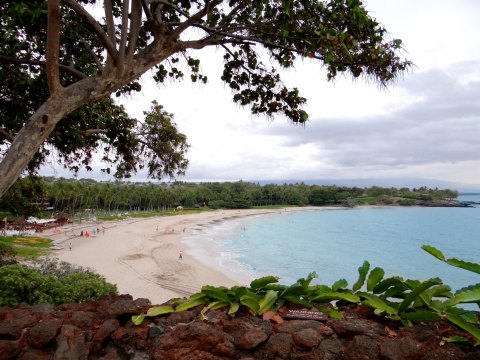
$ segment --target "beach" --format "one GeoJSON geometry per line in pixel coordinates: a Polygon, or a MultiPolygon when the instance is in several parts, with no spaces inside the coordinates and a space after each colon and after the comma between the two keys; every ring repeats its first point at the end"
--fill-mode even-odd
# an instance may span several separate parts
{"type": "MultiPolygon", "coordinates": [[[[207,227],[218,222],[245,216],[304,210],[312,208],[288,208],[276,209],[218,210],[179,214],[174,216],[163,216],[147,218],[131,218],[114,222],[87,222],[66,225],[59,228],[46,231],[41,235],[53,239],[54,244],[51,256],[70,263],[90,268],[105,277],[107,281],[116,284],[120,294],[130,294],[135,298],[147,298],[154,304],[161,304],[173,298],[186,297],[200,290],[203,285],[223,286],[248,285],[252,279],[233,271],[226,270],[221,272],[207,265],[209,261],[200,261],[189,255],[189,249],[181,240],[192,234],[193,229],[207,227]],[[90,237],[80,236],[81,231],[90,233],[90,237]],[[182,260],[179,257],[179,251],[183,252],[182,260]]],[[[204,244],[194,244],[200,247],[204,244]]],[[[213,253],[211,259],[216,258],[213,253]]]]}

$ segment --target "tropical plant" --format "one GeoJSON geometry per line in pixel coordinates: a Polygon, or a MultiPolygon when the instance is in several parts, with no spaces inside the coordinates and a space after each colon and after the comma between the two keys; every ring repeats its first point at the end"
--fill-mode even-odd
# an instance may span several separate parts
{"type": "MultiPolygon", "coordinates": [[[[268,311],[276,311],[288,302],[319,310],[326,313],[332,318],[342,318],[341,305],[349,303],[361,304],[373,308],[375,314],[410,325],[414,322],[432,322],[445,319],[471,334],[475,340],[475,345],[480,343],[479,319],[475,313],[456,306],[460,304],[480,302],[480,284],[458,290],[455,294],[438,277],[423,281],[407,279],[397,276],[385,278],[385,271],[378,267],[371,270],[369,262],[365,261],[358,269],[358,279],[350,290],[346,279],[340,279],[330,286],[326,285],[311,285],[312,280],[318,275],[312,273],[289,286],[278,284],[278,277],[268,276],[252,281],[249,287],[235,286],[231,288],[207,286],[202,287],[201,291],[185,299],[177,299],[169,305],[150,308],[147,313],[131,317],[134,324],[140,324],[146,317],[159,315],[176,311],[182,311],[203,305],[200,315],[204,319],[209,311],[226,307],[230,316],[234,316],[242,306],[246,308],[254,315],[261,315],[268,311]]],[[[479,265],[448,258],[452,263],[468,270],[477,271],[479,265]]],[[[423,246],[424,249],[441,260],[446,260],[441,252],[429,246],[423,246]]],[[[463,338],[455,337],[447,341],[465,341],[463,338]]]]}

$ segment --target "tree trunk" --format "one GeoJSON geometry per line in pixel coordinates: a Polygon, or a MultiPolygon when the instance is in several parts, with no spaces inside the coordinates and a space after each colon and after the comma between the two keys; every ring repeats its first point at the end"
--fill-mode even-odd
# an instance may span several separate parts
{"type": "Polygon", "coordinates": [[[114,68],[111,73],[104,76],[86,78],[56,92],[32,115],[23,128],[19,131],[5,156],[0,162],[0,199],[21,175],[30,161],[43,143],[52,132],[59,121],[68,114],[84,105],[109,96],[113,92],[139,77],[154,66],[181,49],[173,43],[168,46],[164,44],[153,44],[146,48],[144,52],[137,54],[138,58],[133,60],[124,74],[117,74],[114,68]]]}

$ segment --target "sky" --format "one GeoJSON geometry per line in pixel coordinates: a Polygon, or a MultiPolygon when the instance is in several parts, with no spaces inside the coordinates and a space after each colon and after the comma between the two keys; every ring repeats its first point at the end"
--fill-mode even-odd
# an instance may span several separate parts
{"type": "MultiPolygon", "coordinates": [[[[284,118],[253,117],[247,108],[241,108],[233,103],[231,91],[220,80],[222,65],[220,52],[211,49],[191,54],[201,59],[202,72],[210,78],[207,85],[192,84],[189,80],[179,83],[153,84],[148,75],[141,78],[142,92],[121,100],[129,114],[141,119],[154,98],[174,115],[174,120],[180,131],[186,135],[191,146],[187,154],[190,163],[185,176],[177,179],[183,181],[257,181],[318,180],[335,182],[359,180],[391,186],[405,185],[420,186],[428,180],[480,187],[480,40],[480,0],[365,0],[366,8],[374,18],[386,27],[391,37],[402,39],[405,49],[403,55],[416,65],[388,89],[381,89],[375,84],[343,77],[329,83],[320,63],[309,60],[296,63],[295,68],[281,74],[288,87],[297,87],[308,102],[305,109],[309,114],[309,122],[304,126],[294,126],[284,118]]],[[[66,176],[52,165],[42,172],[66,176]]],[[[100,178],[97,172],[79,173],[80,177],[100,178]]],[[[139,173],[130,180],[146,181],[145,174],[139,173]]]]}

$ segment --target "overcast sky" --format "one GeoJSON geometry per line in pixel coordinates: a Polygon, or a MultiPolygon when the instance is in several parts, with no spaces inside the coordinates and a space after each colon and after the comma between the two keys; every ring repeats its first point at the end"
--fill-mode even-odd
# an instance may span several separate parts
{"type": "MultiPolygon", "coordinates": [[[[298,87],[301,94],[308,99],[307,110],[311,120],[303,127],[293,126],[283,118],[268,120],[262,117],[252,117],[248,109],[241,109],[231,101],[231,93],[219,79],[221,70],[221,54],[212,49],[191,55],[200,57],[203,72],[210,78],[207,85],[192,85],[188,80],[180,84],[167,84],[159,87],[151,83],[146,75],[142,80],[143,92],[122,101],[132,116],[142,119],[142,111],[149,109],[151,100],[155,99],[174,115],[180,131],[187,135],[191,147],[188,153],[190,164],[186,176],[178,180],[195,180],[222,181],[226,180],[351,179],[392,179],[412,178],[433,179],[466,184],[480,184],[480,40],[480,0],[364,0],[370,14],[386,27],[392,37],[402,39],[406,49],[405,56],[417,65],[393,86],[386,90],[381,90],[375,85],[343,78],[328,83],[319,63],[307,61],[297,63],[295,68],[284,75],[288,87],[298,87]]],[[[140,173],[134,180],[146,180],[140,173]]]]}

